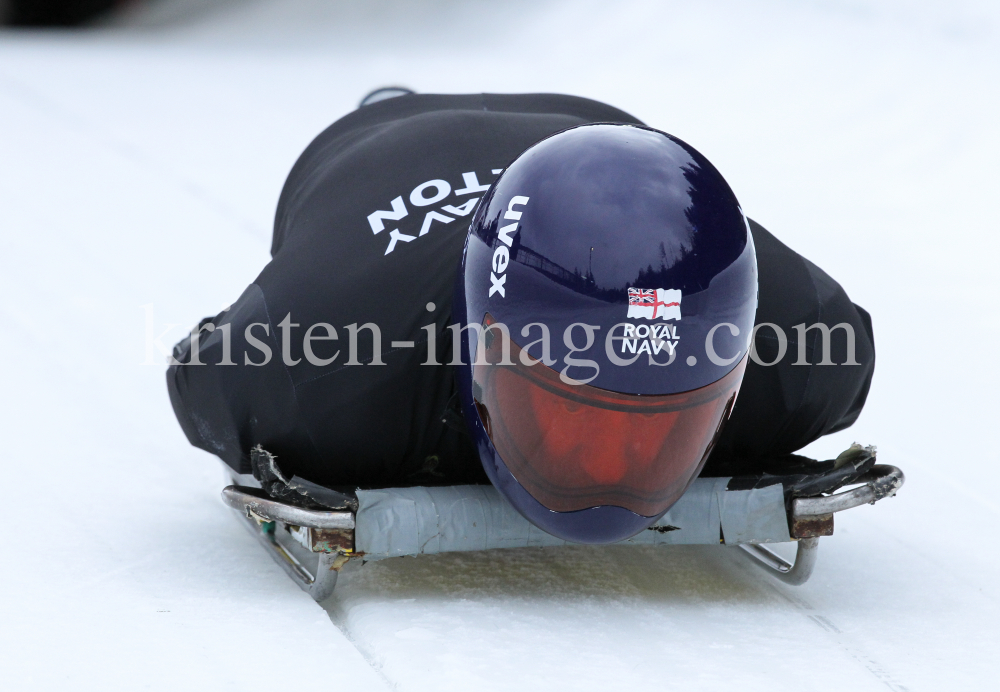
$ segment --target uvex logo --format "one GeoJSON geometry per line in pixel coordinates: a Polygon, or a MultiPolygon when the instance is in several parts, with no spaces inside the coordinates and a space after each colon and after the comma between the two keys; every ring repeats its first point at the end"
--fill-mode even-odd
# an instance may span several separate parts
{"type": "Polygon", "coordinates": [[[511,220],[515,222],[502,227],[498,234],[498,239],[504,244],[498,244],[494,252],[491,265],[491,286],[488,297],[492,297],[495,293],[499,293],[501,297],[505,297],[505,290],[504,286],[506,279],[505,272],[510,260],[509,248],[513,245],[514,237],[518,231],[518,223],[521,218],[522,212],[513,210],[515,206],[525,206],[530,198],[523,196],[515,196],[510,201],[504,216],[504,220],[511,220]]]}

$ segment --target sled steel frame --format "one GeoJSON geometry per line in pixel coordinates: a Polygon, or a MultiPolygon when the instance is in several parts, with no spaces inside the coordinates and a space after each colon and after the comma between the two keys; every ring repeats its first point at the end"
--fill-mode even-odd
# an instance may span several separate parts
{"type": "MultiPolygon", "coordinates": [[[[322,511],[304,509],[268,498],[260,489],[231,484],[222,491],[223,502],[238,512],[247,526],[275,561],[297,584],[319,602],[333,594],[340,570],[350,561],[364,561],[364,553],[355,552],[356,513],[350,510],[322,511]]],[[[798,544],[794,562],[790,563],[750,536],[741,540],[737,545],[755,564],[786,584],[801,585],[810,578],[817,560],[819,537],[833,534],[833,514],[893,496],[906,480],[902,471],[894,466],[876,464],[871,470],[849,484],[857,487],[830,495],[792,499],[787,505],[790,540],[798,544]]],[[[419,552],[399,553],[413,556],[419,552]]],[[[233,481],[245,481],[244,476],[233,481]]]]}
{"type": "Polygon", "coordinates": [[[802,585],[810,578],[817,560],[820,535],[833,535],[833,514],[865,504],[872,504],[886,497],[893,497],[906,480],[903,472],[895,466],[875,464],[871,470],[857,479],[853,484],[864,484],[851,490],[825,496],[793,499],[789,516],[792,537],[798,540],[795,562],[791,564],[763,545],[749,543],[738,546],[758,565],[780,580],[791,585],[802,585]]]}
{"type": "Polygon", "coordinates": [[[303,509],[262,496],[251,489],[232,485],[223,489],[222,498],[227,505],[237,510],[244,519],[243,523],[260,542],[272,558],[297,584],[318,602],[330,597],[335,587],[339,571],[353,555],[353,534],[356,527],[354,513],[350,511],[319,511],[303,509]]]}

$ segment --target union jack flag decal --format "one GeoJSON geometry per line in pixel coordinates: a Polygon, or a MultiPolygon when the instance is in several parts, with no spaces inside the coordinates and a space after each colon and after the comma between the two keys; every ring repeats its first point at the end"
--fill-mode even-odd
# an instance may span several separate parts
{"type": "Polygon", "coordinates": [[[681,319],[680,305],[682,296],[680,289],[650,289],[628,288],[628,294],[629,304],[627,318],[660,319],[664,320],[681,319]]]}

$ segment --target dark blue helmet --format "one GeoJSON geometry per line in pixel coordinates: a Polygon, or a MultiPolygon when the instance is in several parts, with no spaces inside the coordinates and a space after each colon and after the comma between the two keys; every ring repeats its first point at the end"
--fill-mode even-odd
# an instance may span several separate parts
{"type": "Polygon", "coordinates": [[[581,543],[607,543],[627,538],[652,525],[683,493],[701,469],[732,408],[743,376],[757,303],[757,268],[752,238],[736,197],[715,167],[691,146],[665,133],[629,124],[593,124],[571,128],[538,142],[517,158],[502,174],[481,201],[470,228],[456,290],[455,317],[464,326],[459,384],[466,417],[488,477],[503,495],[533,524],[555,536],[581,543]]]}

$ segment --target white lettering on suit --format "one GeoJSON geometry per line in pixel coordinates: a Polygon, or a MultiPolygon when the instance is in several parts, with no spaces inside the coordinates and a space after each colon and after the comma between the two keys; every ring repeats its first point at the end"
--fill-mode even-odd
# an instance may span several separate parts
{"type": "MultiPolygon", "coordinates": [[[[367,219],[373,234],[377,235],[386,230],[387,225],[408,218],[410,210],[407,204],[418,209],[438,205],[444,202],[452,201],[425,213],[418,232],[415,219],[410,233],[401,232],[399,228],[390,228],[389,239],[384,255],[388,255],[396,249],[398,243],[409,243],[431,232],[434,222],[449,224],[457,218],[471,215],[480,200],[479,196],[454,201],[456,197],[462,197],[487,191],[491,182],[480,183],[476,171],[461,172],[462,184],[457,190],[446,180],[437,178],[426,181],[418,185],[407,195],[396,196],[390,203],[391,209],[379,209],[368,215],[367,219]]],[[[502,169],[491,169],[494,176],[502,173],[502,169]]],[[[516,215],[515,220],[521,215],[513,211],[516,215]]]]}

